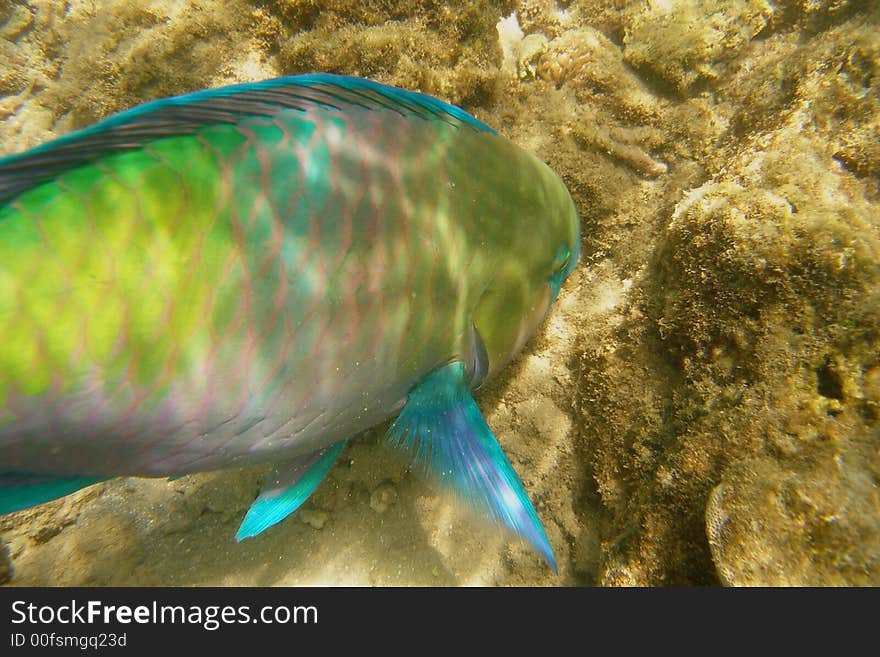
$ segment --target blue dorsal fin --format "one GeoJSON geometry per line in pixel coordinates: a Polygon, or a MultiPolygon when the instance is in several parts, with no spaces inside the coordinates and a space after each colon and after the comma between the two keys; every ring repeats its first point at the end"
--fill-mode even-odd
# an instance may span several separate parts
{"type": "Polygon", "coordinates": [[[316,488],[340,454],[348,440],[342,440],[315,453],[293,460],[275,468],[266,481],[261,492],[245,516],[236,535],[236,540],[240,541],[256,535],[282,520],[301,506],[316,488]]]}
{"type": "Polygon", "coordinates": [[[427,95],[381,84],[366,79],[328,74],[308,74],[222,87],[148,102],[110,117],[92,126],[51,141],[25,152],[0,159],[0,205],[35,185],[55,177],[63,172],[113,153],[134,150],[155,139],[192,134],[207,125],[237,123],[248,116],[271,116],[284,109],[304,111],[317,108],[341,111],[355,107],[370,110],[385,110],[430,121],[440,121],[458,128],[464,127],[495,134],[494,130],[460,108],[427,95]]]}
{"type": "Polygon", "coordinates": [[[403,410],[387,432],[387,440],[394,446],[414,454],[416,460],[432,477],[451,490],[471,507],[495,522],[505,526],[532,546],[556,573],[556,561],[546,534],[522,484],[485,421],[469,390],[467,367],[460,361],[456,361],[430,372],[410,392],[403,410]]]}

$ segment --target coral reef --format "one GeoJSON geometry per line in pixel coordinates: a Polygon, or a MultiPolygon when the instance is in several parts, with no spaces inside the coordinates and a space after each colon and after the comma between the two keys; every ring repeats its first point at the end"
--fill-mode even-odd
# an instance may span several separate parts
{"type": "Polygon", "coordinates": [[[880,5],[866,0],[661,0],[381,1],[319,0],[148,2],[69,3],[33,0],[0,3],[0,143],[5,152],[19,150],[145,100],[231,82],[318,70],[367,76],[455,101],[546,161],[567,181],[583,218],[583,257],[545,325],[520,358],[481,391],[480,404],[535,503],[560,562],[554,577],[529,550],[474,522],[383,448],[380,427],[354,442],[300,514],[255,539],[236,544],[232,537],[265,472],[261,469],[190,476],[173,482],[121,478],[0,520],[12,567],[0,566],[0,576],[18,584],[345,584],[880,585],[880,139],[880,5]]]}
{"type": "Polygon", "coordinates": [[[682,0],[677,2],[653,2],[628,25],[624,39],[624,54],[628,63],[637,68],[645,69],[658,76],[684,94],[698,81],[717,79],[720,73],[719,64],[732,60],[740,55],[749,42],[765,28],[772,12],[771,7],[765,0],[682,0]]]}
{"type": "Polygon", "coordinates": [[[823,445],[806,451],[800,459],[781,461],[770,458],[743,461],[730,468],[723,480],[712,492],[707,509],[707,531],[713,557],[721,581],[729,585],[839,585],[875,586],[880,565],[880,496],[876,487],[880,472],[872,440],[853,440],[847,449],[823,445]]]}

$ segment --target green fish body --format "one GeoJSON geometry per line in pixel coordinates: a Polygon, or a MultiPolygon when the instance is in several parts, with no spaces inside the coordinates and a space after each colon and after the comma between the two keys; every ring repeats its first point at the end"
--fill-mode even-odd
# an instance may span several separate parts
{"type": "Polygon", "coordinates": [[[276,470],[245,519],[238,538],[254,535],[295,510],[310,494],[351,436],[399,414],[388,441],[413,452],[432,474],[484,513],[524,537],[554,566],[552,551],[527,496],[472,399],[470,392],[505,365],[536,330],[578,257],[578,215],[564,184],[547,166],[462,110],[433,98],[356,78],[310,74],[156,100],[24,153],[0,159],[0,512],[32,505],[117,475],[170,476],[262,462],[277,463],[276,470]]]}

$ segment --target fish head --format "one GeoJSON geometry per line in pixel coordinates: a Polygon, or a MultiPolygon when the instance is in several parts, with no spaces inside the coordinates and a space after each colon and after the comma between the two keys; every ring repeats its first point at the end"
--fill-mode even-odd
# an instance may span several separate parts
{"type": "Polygon", "coordinates": [[[504,216],[497,220],[502,229],[494,234],[494,253],[485,277],[486,283],[475,306],[473,324],[482,341],[488,361],[488,376],[498,372],[519,352],[544,321],[564,282],[575,268],[580,254],[580,220],[575,204],[562,180],[547,165],[530,156],[523,169],[508,188],[510,197],[504,205],[504,216]]]}

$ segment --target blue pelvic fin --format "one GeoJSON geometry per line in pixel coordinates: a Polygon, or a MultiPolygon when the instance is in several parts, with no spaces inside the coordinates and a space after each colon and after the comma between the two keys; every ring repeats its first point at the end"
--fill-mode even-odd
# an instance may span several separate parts
{"type": "Polygon", "coordinates": [[[556,573],[555,557],[544,530],[518,477],[484,419],[469,390],[467,369],[464,363],[457,361],[432,371],[413,388],[402,411],[388,431],[387,438],[392,445],[414,453],[415,459],[438,481],[495,522],[503,524],[531,545],[556,573]]]}
{"type": "Polygon", "coordinates": [[[50,475],[21,473],[0,473],[0,515],[38,505],[51,500],[65,496],[85,487],[104,480],[103,478],[89,477],[54,477],[50,475]]]}
{"type": "Polygon", "coordinates": [[[267,480],[258,497],[248,511],[236,535],[237,542],[252,537],[279,522],[299,508],[313,492],[340,454],[348,440],[342,440],[324,449],[276,467],[267,480]]]}

